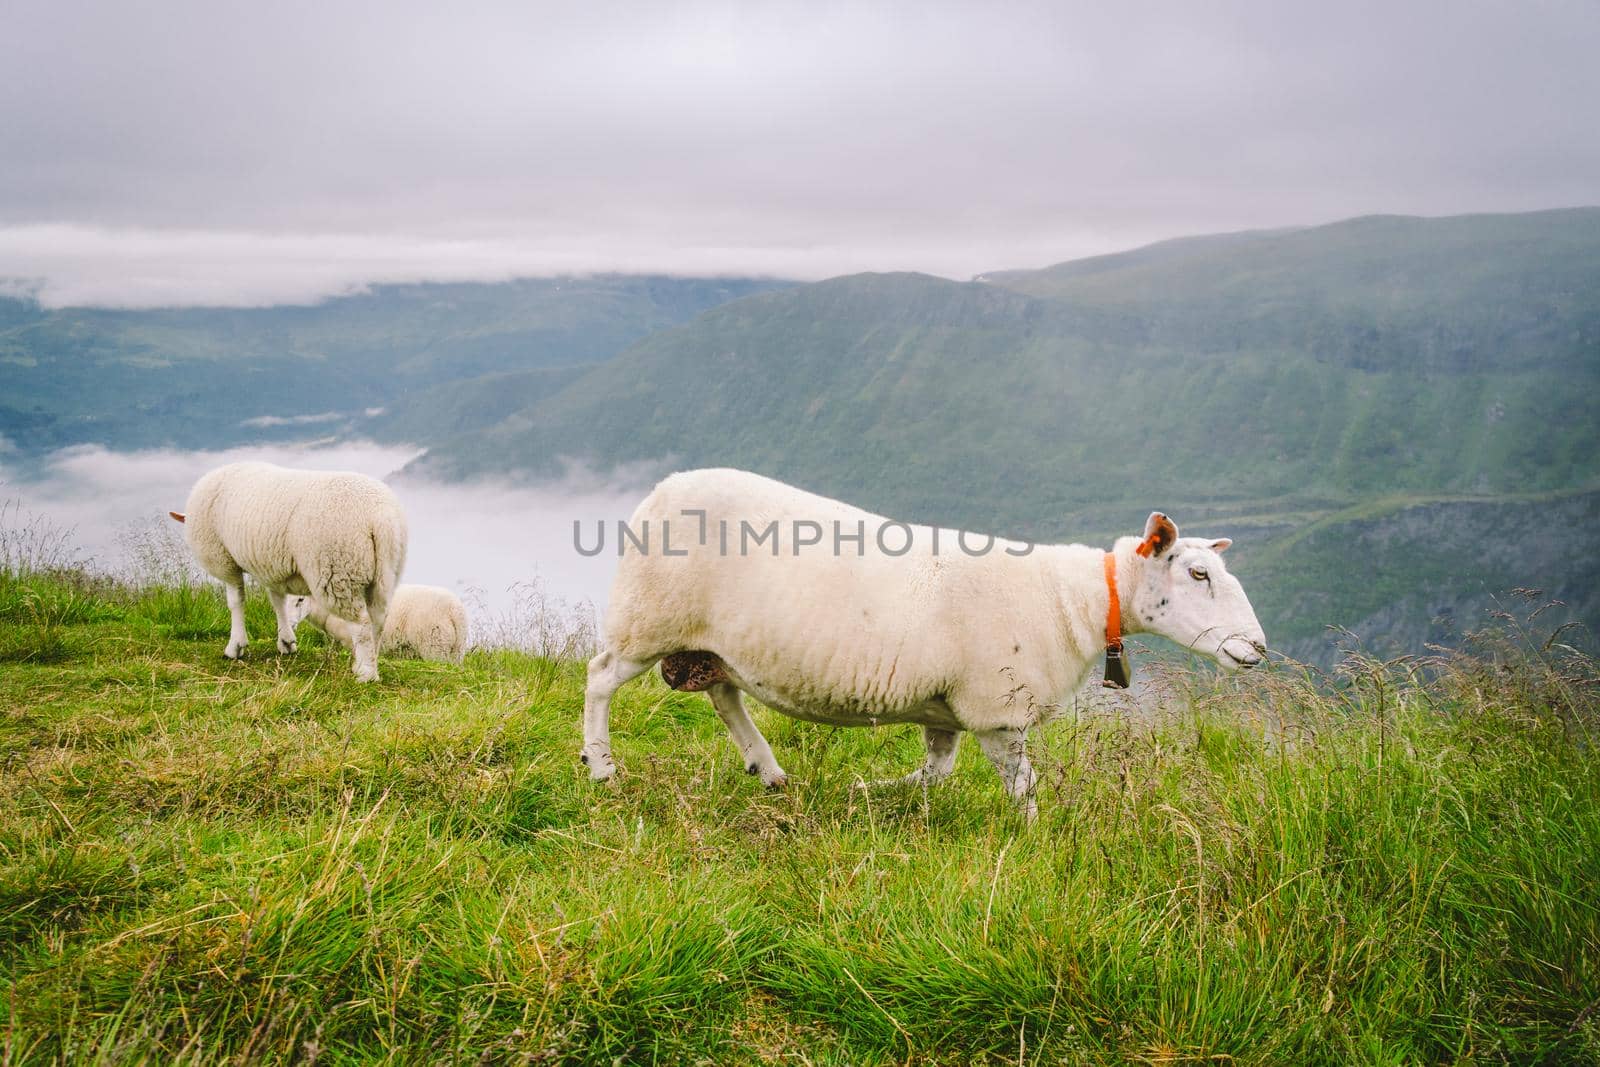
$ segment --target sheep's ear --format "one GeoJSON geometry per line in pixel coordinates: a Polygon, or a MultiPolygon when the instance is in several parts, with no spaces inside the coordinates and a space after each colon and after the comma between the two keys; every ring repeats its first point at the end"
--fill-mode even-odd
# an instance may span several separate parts
{"type": "Polygon", "coordinates": [[[1150,558],[1166,552],[1178,539],[1178,529],[1164,513],[1152,512],[1147,521],[1143,539],[1135,551],[1142,557],[1150,558]]]}
{"type": "Polygon", "coordinates": [[[1230,547],[1233,542],[1228,538],[1223,538],[1215,540],[1211,543],[1210,548],[1214,551],[1220,554],[1230,547]]]}
{"type": "Polygon", "coordinates": [[[171,518],[180,523],[184,523],[186,520],[185,514],[174,511],[168,511],[171,518]]]}

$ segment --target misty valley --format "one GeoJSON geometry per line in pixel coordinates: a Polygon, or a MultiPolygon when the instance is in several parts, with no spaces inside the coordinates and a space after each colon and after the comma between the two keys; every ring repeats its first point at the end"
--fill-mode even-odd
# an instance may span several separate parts
{"type": "Polygon", "coordinates": [[[570,546],[573,495],[620,519],[658,476],[691,466],[741,466],[905,519],[1044,542],[1070,537],[1107,543],[1156,507],[1239,544],[1234,565],[1251,583],[1275,650],[1326,665],[1350,642],[1382,655],[1457,643],[1522,590],[1540,589],[1550,629],[1578,620],[1584,642],[1600,623],[1600,562],[1572,542],[1600,513],[1596,449],[1600,356],[1600,210],[1581,210],[1435,219],[1373,217],[1313,228],[1187,239],[1032,271],[993,271],[967,283],[914,274],[854,275],[806,285],[765,279],[604,276],[382,287],[304,307],[127,311],[43,307],[26,299],[0,299],[0,467],[11,495],[57,507],[98,546],[113,527],[162,510],[159,500],[83,508],[61,475],[105,461],[196,472],[171,450],[370,448],[384,474],[416,492],[510,494],[494,512],[507,535],[477,554],[445,535],[426,567],[435,581],[484,589],[492,601],[536,570],[560,597],[600,602],[605,579],[570,546]]]}

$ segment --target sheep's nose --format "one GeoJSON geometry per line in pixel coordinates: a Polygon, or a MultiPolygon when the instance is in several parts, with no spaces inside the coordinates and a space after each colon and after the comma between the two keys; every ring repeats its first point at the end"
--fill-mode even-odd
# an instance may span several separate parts
{"type": "Polygon", "coordinates": [[[1249,640],[1248,644],[1252,651],[1242,655],[1237,653],[1226,647],[1221,650],[1239,667],[1247,669],[1259,665],[1263,660],[1266,650],[1261,643],[1249,640]]]}

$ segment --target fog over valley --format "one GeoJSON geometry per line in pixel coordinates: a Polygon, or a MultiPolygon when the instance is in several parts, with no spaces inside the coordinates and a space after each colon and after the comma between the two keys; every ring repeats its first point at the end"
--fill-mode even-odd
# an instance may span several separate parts
{"type": "MultiPolygon", "coordinates": [[[[474,617],[475,639],[490,636],[539,607],[567,620],[603,607],[616,556],[613,549],[587,558],[574,549],[573,522],[583,522],[585,547],[593,548],[597,521],[611,527],[629,515],[648,487],[622,487],[599,478],[574,478],[538,487],[509,487],[488,482],[448,485],[405,478],[393,481],[411,526],[404,582],[446,586],[462,596],[474,617]]],[[[290,444],[211,451],[151,450],[124,452],[89,445],[60,450],[25,465],[0,453],[0,501],[8,506],[7,522],[13,529],[32,518],[67,531],[75,555],[92,562],[94,568],[137,577],[142,569],[188,557],[178,526],[167,517],[168,510],[181,510],[195,480],[214,466],[244,460],[260,460],[298,468],[354,471],[386,480],[421,452],[415,447],[358,442],[290,444]]]]}

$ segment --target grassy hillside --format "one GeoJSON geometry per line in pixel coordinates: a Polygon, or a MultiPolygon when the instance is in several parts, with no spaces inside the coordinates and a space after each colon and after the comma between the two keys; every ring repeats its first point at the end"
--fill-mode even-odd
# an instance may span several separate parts
{"type": "Polygon", "coordinates": [[[1575,211],[1452,219],[1367,219],[1285,234],[1196,239],[1036,272],[996,274],[983,283],[959,283],[918,275],[860,275],[736,301],[645,340],[508,421],[439,446],[427,469],[469,475],[564,453],[599,462],[737,463],[894,509],[958,522],[1047,527],[1064,512],[1177,495],[1215,500],[1348,497],[1409,491],[1485,493],[1580,487],[1600,477],[1594,442],[1600,424],[1600,208],[1575,211]]]}
{"type": "Polygon", "coordinates": [[[1004,271],[981,276],[990,283],[1106,316],[1131,331],[1205,351],[1247,343],[1307,351],[1322,359],[1368,369],[1397,365],[1447,371],[1591,365],[1600,349],[1600,256],[1600,207],[1517,214],[1434,218],[1372,216],[1304,229],[1185,238],[1124,253],[1074,261],[1037,271],[1004,271]]]}
{"type": "MultiPolygon", "coordinates": [[[[130,311],[70,308],[50,312],[27,302],[0,300],[0,435],[31,451],[90,441],[123,448],[165,444],[211,447],[263,437],[273,428],[241,425],[253,418],[340,413],[348,417],[315,425],[326,431],[382,432],[384,426],[361,419],[362,409],[386,406],[407,430],[411,421],[425,425],[435,386],[492,375],[569,367],[601,360],[656,329],[686,320],[718,303],[783,284],[760,280],[601,276],[519,280],[500,284],[428,284],[387,286],[309,306],[248,309],[185,309],[130,311]]],[[[538,378],[496,379],[499,395],[516,395],[522,407],[544,395],[538,378]]]]}
{"type": "Polygon", "coordinates": [[[1593,399],[1600,387],[1600,359],[1583,366],[1456,373],[1403,364],[1370,371],[1292,351],[1243,350],[1201,358],[1180,348],[1120,346],[1077,331],[1075,316],[1056,305],[977,284],[900,275],[851,277],[735,302],[682,327],[661,331],[506,422],[438,445],[420,469],[455,478],[568,455],[604,465],[656,459],[674,465],[742,465],[894,512],[962,524],[1050,530],[1066,512],[1177,497],[1213,500],[1311,499],[1409,491],[1491,492],[1574,487],[1600,478],[1593,399]]]}
{"type": "MultiPolygon", "coordinates": [[[[589,784],[576,760],[582,666],[508,650],[473,652],[461,668],[385,659],[382,684],[355,684],[345,655],[308,634],[293,658],[254,644],[241,663],[221,659],[227,612],[213,588],[122,586],[73,574],[0,574],[0,908],[0,1056],[6,1062],[796,1062],[823,1064],[1227,1060],[1245,1062],[1574,1061],[1600,1058],[1600,768],[1595,663],[1507,644],[1421,671],[1361,662],[1340,682],[1285,669],[1226,682],[1174,674],[1170,717],[1065,717],[1037,733],[1041,818],[1022,825],[972,746],[944,789],[860,794],[855,779],[899,773],[918,759],[914,730],[832,731],[757,712],[792,777],[787,791],[769,794],[744,773],[707,702],[646,679],[620,693],[614,722],[624,775],[616,789],[589,784]]],[[[266,603],[251,600],[256,633],[270,633],[266,603]]]]}
{"type": "Polygon", "coordinates": [[[444,440],[511,417],[531,404],[562,389],[582,375],[589,364],[576,364],[492,373],[441,383],[396,401],[379,414],[360,420],[359,433],[381,440],[405,443],[444,440]]]}

